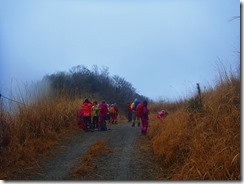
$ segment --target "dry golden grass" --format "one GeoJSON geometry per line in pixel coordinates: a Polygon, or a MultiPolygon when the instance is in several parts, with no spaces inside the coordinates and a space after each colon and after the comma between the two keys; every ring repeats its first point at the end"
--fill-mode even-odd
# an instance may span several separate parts
{"type": "Polygon", "coordinates": [[[33,165],[38,166],[37,159],[38,157],[50,154],[50,148],[55,145],[60,138],[64,137],[73,132],[74,132],[77,126],[76,113],[80,106],[80,100],[72,100],[65,98],[58,98],[44,97],[27,106],[20,105],[15,113],[13,114],[6,113],[1,116],[1,126],[4,132],[0,148],[1,155],[0,158],[0,179],[11,179],[14,174],[16,174],[16,170],[23,170],[23,168],[33,166],[33,165]]]}
{"type": "Polygon", "coordinates": [[[72,175],[75,177],[82,176],[86,176],[89,172],[90,174],[95,167],[94,162],[94,160],[102,154],[111,152],[111,149],[107,147],[107,146],[104,140],[99,140],[92,144],[92,145],[88,151],[85,155],[81,157],[80,162],[80,164],[73,169],[72,175]]]}
{"type": "MultiPolygon", "coordinates": [[[[164,172],[168,170],[167,177],[168,179],[179,180],[240,180],[240,80],[233,78],[227,80],[229,81],[222,82],[214,89],[210,90],[203,95],[203,106],[202,110],[190,111],[182,107],[175,111],[169,111],[168,117],[161,124],[155,117],[156,112],[162,107],[162,103],[157,110],[157,104],[153,105],[155,111],[151,111],[149,132],[148,136],[152,142],[152,147],[155,155],[162,167],[164,172]]],[[[163,172],[161,176],[166,175],[163,172]]]]}

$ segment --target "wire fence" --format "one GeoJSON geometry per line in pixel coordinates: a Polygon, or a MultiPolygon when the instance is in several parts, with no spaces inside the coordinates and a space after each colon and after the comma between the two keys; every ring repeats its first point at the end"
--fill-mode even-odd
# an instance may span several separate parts
{"type": "Polygon", "coordinates": [[[0,101],[2,99],[6,99],[13,102],[20,104],[25,105],[24,103],[18,101],[5,96],[6,95],[2,95],[0,92],[0,101]]]}
{"type": "Polygon", "coordinates": [[[19,105],[20,106],[25,106],[26,104],[17,100],[10,98],[0,93],[0,116],[2,117],[4,113],[15,113],[19,105]]]}

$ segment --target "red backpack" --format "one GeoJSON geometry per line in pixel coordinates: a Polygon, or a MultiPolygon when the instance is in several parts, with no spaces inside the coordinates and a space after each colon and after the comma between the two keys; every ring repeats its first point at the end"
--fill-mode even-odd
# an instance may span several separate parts
{"type": "Polygon", "coordinates": [[[144,105],[143,103],[139,103],[136,108],[136,116],[138,117],[142,117],[142,112],[144,105]]]}

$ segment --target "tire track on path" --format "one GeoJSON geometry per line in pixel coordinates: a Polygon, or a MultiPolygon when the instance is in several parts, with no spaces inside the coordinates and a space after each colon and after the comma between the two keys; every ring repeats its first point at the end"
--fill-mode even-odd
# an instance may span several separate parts
{"type": "Polygon", "coordinates": [[[106,131],[84,132],[81,131],[69,139],[60,143],[64,148],[62,151],[47,159],[46,162],[40,165],[42,174],[31,178],[31,180],[102,180],[117,180],[121,181],[132,180],[142,180],[146,179],[152,180],[156,179],[154,164],[151,159],[151,155],[146,154],[142,155],[140,148],[141,141],[139,141],[139,146],[137,141],[142,139],[147,140],[147,138],[140,135],[140,127],[131,127],[131,124],[127,123],[121,123],[117,125],[110,125],[111,130],[106,131]],[[96,164],[96,169],[91,173],[83,177],[73,178],[70,173],[73,167],[80,161],[77,160],[83,156],[94,142],[99,140],[104,140],[109,148],[112,149],[112,153],[109,153],[102,155],[95,160],[96,164]],[[148,157],[146,163],[144,156],[148,157]],[[152,167],[149,170],[145,169],[147,167],[152,167]],[[149,171],[152,173],[147,173],[149,171]]]}

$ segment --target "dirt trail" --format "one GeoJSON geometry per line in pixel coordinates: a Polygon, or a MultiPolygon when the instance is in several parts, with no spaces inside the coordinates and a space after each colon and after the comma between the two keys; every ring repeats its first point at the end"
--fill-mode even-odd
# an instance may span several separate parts
{"type": "Polygon", "coordinates": [[[148,141],[147,137],[141,135],[139,127],[131,127],[131,124],[127,123],[120,123],[116,125],[108,125],[111,130],[105,131],[85,132],[81,131],[69,139],[60,143],[64,149],[46,160],[44,164],[40,165],[41,169],[41,173],[28,179],[33,180],[78,180],[121,180],[125,181],[132,180],[157,180],[157,172],[159,171],[159,167],[152,161],[152,153],[148,146],[148,141]],[[84,176],[81,176],[74,178],[71,173],[72,168],[80,162],[78,160],[85,154],[92,144],[99,140],[104,140],[106,144],[113,152],[104,154],[95,159],[96,169],[84,176]]]}

